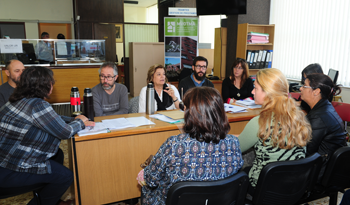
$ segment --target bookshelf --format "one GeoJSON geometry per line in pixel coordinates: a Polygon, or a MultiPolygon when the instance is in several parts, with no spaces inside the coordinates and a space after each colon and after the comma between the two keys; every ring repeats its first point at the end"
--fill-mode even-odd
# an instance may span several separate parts
{"type": "MultiPolygon", "coordinates": [[[[237,40],[236,57],[246,59],[247,50],[273,50],[275,25],[274,24],[270,25],[250,24],[247,23],[238,25],[237,40]],[[268,33],[269,35],[269,43],[265,44],[248,44],[247,41],[248,32],[268,33]]],[[[255,75],[259,69],[250,69],[250,75],[255,75]]]]}

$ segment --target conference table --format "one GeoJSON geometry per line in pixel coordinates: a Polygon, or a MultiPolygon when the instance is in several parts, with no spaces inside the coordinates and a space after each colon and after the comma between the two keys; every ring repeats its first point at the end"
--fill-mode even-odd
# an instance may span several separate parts
{"type": "MultiPolygon", "coordinates": [[[[156,124],[118,130],[113,130],[109,133],[105,133],[93,135],[81,136],[75,135],[71,142],[72,148],[75,195],[76,204],[85,205],[89,205],[106,204],[133,198],[140,197],[141,193],[141,189],[136,180],[137,174],[141,169],[140,165],[151,155],[154,155],[165,140],[169,137],[175,135],[180,134],[183,124],[172,124],[151,118],[144,113],[136,113],[132,114],[116,115],[111,116],[95,117],[95,122],[99,122],[104,119],[136,117],[144,116],[156,124]]],[[[231,127],[230,134],[239,134],[244,128],[248,121],[260,113],[260,109],[248,110],[248,112],[232,114],[227,112],[227,116],[231,127]]]]}

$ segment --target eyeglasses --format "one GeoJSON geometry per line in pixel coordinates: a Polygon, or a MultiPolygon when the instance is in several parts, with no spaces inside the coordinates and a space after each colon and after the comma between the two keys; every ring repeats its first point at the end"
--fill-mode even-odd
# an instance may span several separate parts
{"type": "Polygon", "coordinates": [[[196,70],[197,69],[201,69],[204,70],[208,67],[207,66],[195,65],[196,70]]]}
{"type": "Polygon", "coordinates": [[[302,87],[305,88],[307,88],[316,89],[310,86],[303,85],[302,87]]]}
{"type": "Polygon", "coordinates": [[[242,70],[244,68],[240,66],[239,67],[235,66],[237,67],[234,67],[234,69],[242,70]]]}
{"type": "Polygon", "coordinates": [[[102,80],[107,79],[109,81],[113,80],[116,75],[112,76],[105,76],[99,75],[100,79],[102,80]]]}

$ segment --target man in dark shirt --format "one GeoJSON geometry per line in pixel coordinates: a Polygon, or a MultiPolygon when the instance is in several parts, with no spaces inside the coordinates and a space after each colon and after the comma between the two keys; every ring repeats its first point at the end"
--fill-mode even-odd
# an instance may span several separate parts
{"type": "Polygon", "coordinates": [[[214,87],[213,83],[207,79],[206,78],[206,73],[208,62],[206,58],[201,56],[197,56],[193,61],[192,67],[193,73],[189,76],[186,77],[180,81],[179,86],[179,91],[182,96],[181,97],[182,99],[185,94],[187,90],[193,87],[199,87],[203,86],[214,87]]]}
{"type": "Polygon", "coordinates": [[[5,72],[8,77],[8,82],[7,82],[0,86],[0,108],[8,101],[10,96],[13,92],[16,87],[16,82],[18,82],[20,77],[20,76],[25,68],[22,62],[17,60],[11,60],[6,63],[6,68],[5,72]]]}

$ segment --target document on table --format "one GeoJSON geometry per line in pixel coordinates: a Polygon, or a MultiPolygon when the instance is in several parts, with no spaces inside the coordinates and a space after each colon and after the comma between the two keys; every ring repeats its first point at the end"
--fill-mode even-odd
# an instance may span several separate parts
{"type": "Polygon", "coordinates": [[[151,121],[144,117],[129,117],[131,118],[126,118],[129,122],[130,123],[136,126],[136,127],[144,125],[154,125],[155,123],[151,121]]]}
{"type": "Polygon", "coordinates": [[[136,125],[135,125],[129,121],[125,118],[116,118],[114,119],[110,119],[102,120],[102,124],[103,122],[107,128],[108,127],[110,129],[122,129],[132,127],[136,127],[136,125]]]}
{"type": "Polygon", "coordinates": [[[177,120],[184,119],[184,112],[181,110],[173,110],[171,111],[163,111],[157,112],[157,114],[161,114],[166,116],[174,120],[177,120]]]}
{"type": "Polygon", "coordinates": [[[238,106],[232,105],[225,103],[224,104],[225,112],[234,113],[248,112],[247,109],[248,108],[238,106]]]}
{"type": "Polygon", "coordinates": [[[109,131],[108,127],[103,123],[101,122],[95,122],[95,126],[94,127],[90,126],[84,128],[86,129],[80,131],[77,133],[79,137],[80,136],[92,135],[97,134],[110,132],[109,131]]]}
{"type": "Polygon", "coordinates": [[[237,100],[235,103],[238,105],[244,106],[244,107],[252,109],[257,108],[261,108],[261,105],[259,105],[255,104],[255,101],[251,99],[247,99],[243,100],[237,100]]]}
{"type": "Polygon", "coordinates": [[[133,117],[131,118],[122,118],[110,119],[102,120],[102,122],[95,122],[95,126],[93,127],[86,127],[85,129],[78,132],[78,136],[82,136],[91,135],[97,134],[110,132],[110,130],[114,130],[127,128],[132,127],[136,127],[144,125],[151,125],[156,124],[144,117],[133,117]]]}
{"type": "Polygon", "coordinates": [[[153,118],[166,122],[173,124],[175,123],[179,123],[183,122],[183,119],[175,120],[169,117],[162,114],[154,114],[149,116],[149,117],[153,118]]]}

